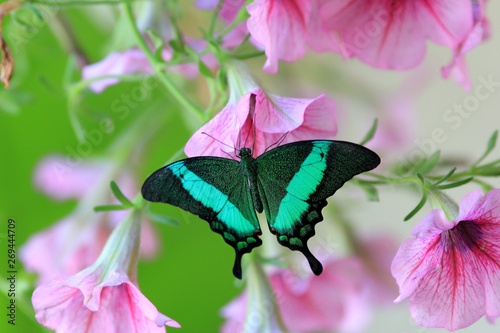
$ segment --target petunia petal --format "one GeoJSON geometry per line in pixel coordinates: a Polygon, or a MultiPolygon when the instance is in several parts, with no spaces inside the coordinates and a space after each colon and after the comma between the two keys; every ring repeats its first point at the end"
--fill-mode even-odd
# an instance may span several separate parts
{"type": "Polygon", "coordinates": [[[289,0],[285,1],[267,0],[256,0],[246,7],[250,17],[247,22],[248,29],[253,38],[260,44],[264,46],[267,59],[263,69],[269,73],[276,73],[278,70],[278,60],[290,61],[294,61],[304,56],[306,52],[305,45],[305,41],[313,2],[309,0],[289,0]]]}

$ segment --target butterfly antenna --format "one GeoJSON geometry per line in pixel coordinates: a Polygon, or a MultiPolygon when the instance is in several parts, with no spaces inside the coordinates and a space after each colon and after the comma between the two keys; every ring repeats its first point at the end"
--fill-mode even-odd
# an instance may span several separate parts
{"type": "Polygon", "coordinates": [[[266,152],[271,149],[276,146],[276,147],[281,145],[281,144],[285,139],[289,132],[287,132],[283,134],[278,141],[269,146],[265,149],[265,153],[266,152]]]}
{"type": "Polygon", "coordinates": [[[230,157],[228,158],[235,160],[235,158],[228,152],[221,149],[221,153],[222,152],[227,155],[230,157]]]}
{"type": "Polygon", "coordinates": [[[202,132],[200,133],[208,136],[219,143],[232,149],[234,149],[234,147],[227,144],[221,141],[208,133],[204,132],[202,132]]]}

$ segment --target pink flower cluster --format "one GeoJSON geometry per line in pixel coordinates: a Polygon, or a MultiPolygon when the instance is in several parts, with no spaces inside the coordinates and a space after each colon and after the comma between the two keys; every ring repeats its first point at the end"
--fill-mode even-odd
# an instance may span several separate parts
{"type": "MultiPolygon", "coordinates": [[[[101,161],[88,162],[69,167],[65,159],[58,156],[45,158],[39,165],[35,174],[35,182],[42,191],[59,200],[79,199],[79,203],[75,211],[48,229],[32,236],[20,250],[21,260],[27,270],[39,274],[38,286],[35,290],[32,299],[37,319],[41,324],[58,332],[165,332],[165,326],[181,327],[178,323],[162,314],[157,309],[138,289],[136,268],[139,252],[146,257],[154,256],[159,245],[152,227],[147,221],[143,222],[138,212],[115,212],[108,214],[94,212],[93,207],[105,203],[108,184],[107,176],[113,172],[113,163],[101,161]]],[[[132,194],[135,188],[133,180],[127,173],[122,173],[119,182],[126,193],[132,194]]]]}
{"type": "MultiPolygon", "coordinates": [[[[291,269],[279,269],[269,274],[269,280],[279,314],[287,330],[293,332],[329,332],[333,331],[348,332],[358,332],[365,328],[369,322],[375,306],[382,304],[388,304],[395,291],[394,284],[388,272],[391,258],[395,251],[392,240],[385,238],[374,238],[360,244],[360,250],[367,251],[359,256],[350,256],[342,258],[334,258],[330,256],[326,261],[323,273],[317,277],[310,274],[303,276],[291,269]]],[[[268,309],[270,304],[250,305],[248,295],[246,291],[222,309],[222,315],[227,319],[222,328],[223,333],[241,332],[245,331],[243,327],[254,326],[252,331],[259,332],[259,324],[265,320],[273,321],[272,314],[268,309]]]]}
{"type": "Polygon", "coordinates": [[[445,46],[455,51],[471,31],[473,24],[473,6],[471,0],[456,0],[451,7],[448,1],[440,0],[431,2],[424,0],[407,1],[325,0],[293,0],[287,1],[265,0],[256,0],[247,7],[249,13],[248,28],[254,39],[264,47],[267,57],[264,70],[273,73],[277,72],[279,60],[294,61],[302,57],[308,47],[318,52],[329,51],[342,54],[347,59],[355,57],[372,66],[385,69],[407,69],[417,66],[424,58],[427,39],[445,46]]]}

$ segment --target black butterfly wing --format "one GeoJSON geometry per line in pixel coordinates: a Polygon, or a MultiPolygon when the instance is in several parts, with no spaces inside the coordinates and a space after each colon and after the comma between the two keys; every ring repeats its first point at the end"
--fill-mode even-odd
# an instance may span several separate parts
{"type": "Polygon", "coordinates": [[[235,249],[236,256],[232,274],[241,279],[241,257],[262,243],[259,237],[261,231],[252,201],[247,179],[241,171],[240,164],[236,161],[229,159],[214,157],[196,157],[175,162],[156,171],[144,182],[142,189],[142,195],[148,201],[169,203],[192,213],[207,221],[213,231],[221,234],[225,241],[235,249]]]}
{"type": "Polygon", "coordinates": [[[307,242],[315,233],[314,229],[315,224],[323,220],[321,209],[327,205],[326,199],[331,196],[347,181],[358,174],[375,168],[380,162],[378,155],[364,147],[350,142],[320,140],[316,141],[300,141],[281,146],[261,155],[257,160],[259,194],[262,201],[270,229],[277,237],[279,243],[293,250],[297,250],[303,253],[308,260],[313,272],[318,276],[322,271],[322,265],[312,254],[307,246],[307,242]]]}

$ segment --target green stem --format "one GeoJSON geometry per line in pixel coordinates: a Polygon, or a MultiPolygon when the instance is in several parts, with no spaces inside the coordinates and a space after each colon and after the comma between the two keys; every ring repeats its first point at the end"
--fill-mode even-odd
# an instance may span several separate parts
{"type": "Polygon", "coordinates": [[[156,74],[159,79],[176,100],[189,111],[191,112],[201,120],[203,117],[203,111],[189,99],[183,93],[170,79],[164,69],[164,63],[156,58],[146,43],[136,25],[133,17],[131,5],[127,3],[124,4],[124,9],[127,21],[139,47],[146,56],[156,74]]]}
{"type": "Polygon", "coordinates": [[[219,1],[217,5],[215,10],[212,13],[212,15],[209,27],[208,34],[209,38],[211,39],[215,38],[214,37],[215,26],[223,3],[222,1],[219,1]]]}
{"type": "Polygon", "coordinates": [[[54,7],[68,7],[75,6],[108,5],[117,5],[125,3],[130,3],[142,1],[149,1],[147,0],[25,0],[24,2],[28,4],[35,4],[54,7]]]}
{"type": "Polygon", "coordinates": [[[234,55],[233,57],[239,60],[251,59],[252,58],[263,56],[265,55],[265,52],[263,51],[257,51],[253,52],[239,55],[234,55]]]}

